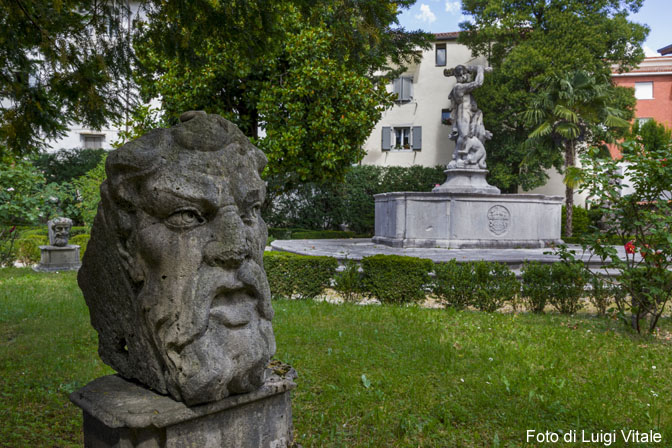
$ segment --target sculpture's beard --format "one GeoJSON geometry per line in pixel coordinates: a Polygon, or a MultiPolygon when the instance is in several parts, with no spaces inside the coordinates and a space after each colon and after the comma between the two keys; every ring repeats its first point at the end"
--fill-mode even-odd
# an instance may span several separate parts
{"type": "Polygon", "coordinates": [[[275,351],[275,342],[271,324],[273,313],[270,302],[270,291],[262,268],[249,258],[237,269],[225,269],[202,264],[192,279],[182,284],[159,284],[158,295],[146,286],[140,295],[150,297],[154,294],[162,300],[168,299],[169,303],[156,307],[141,302],[146,312],[145,319],[165,366],[165,382],[172,396],[180,397],[189,405],[218,400],[231,394],[248,392],[257,389],[263,382],[266,365],[275,351]]]}
{"type": "Polygon", "coordinates": [[[67,234],[55,234],[54,237],[54,244],[52,245],[62,247],[67,245],[68,239],[69,239],[67,234]]]}

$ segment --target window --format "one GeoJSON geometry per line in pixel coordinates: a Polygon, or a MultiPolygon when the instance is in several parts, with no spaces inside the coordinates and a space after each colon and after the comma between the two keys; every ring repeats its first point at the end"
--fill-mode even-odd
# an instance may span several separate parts
{"type": "Polygon", "coordinates": [[[393,80],[393,92],[398,96],[396,101],[401,102],[408,102],[412,100],[413,96],[413,77],[401,77],[393,80]]]}
{"type": "Polygon", "coordinates": [[[635,99],[653,99],[653,82],[635,82],[635,99]]]}
{"type": "Polygon", "coordinates": [[[394,135],[394,140],[392,144],[393,149],[400,150],[404,149],[409,150],[411,149],[410,143],[411,129],[410,127],[393,127],[394,135]]]}
{"type": "Polygon", "coordinates": [[[88,149],[99,149],[103,147],[103,143],[105,140],[105,136],[101,134],[80,134],[80,136],[83,148],[88,149]]]}
{"type": "Polygon", "coordinates": [[[451,109],[442,109],[441,114],[441,120],[442,124],[447,125],[452,125],[451,113],[451,109]]]}
{"type": "Polygon", "coordinates": [[[446,44],[436,44],[435,47],[435,56],[436,66],[445,66],[446,64],[446,44]]]}
{"type": "Polygon", "coordinates": [[[653,118],[647,117],[643,117],[645,118],[637,118],[636,120],[638,124],[640,127],[644,124],[652,119],[653,118]]]}
{"type": "Polygon", "coordinates": [[[422,144],[422,134],[420,126],[400,126],[396,127],[382,127],[382,150],[385,151],[393,150],[400,151],[420,151],[422,144]]]}

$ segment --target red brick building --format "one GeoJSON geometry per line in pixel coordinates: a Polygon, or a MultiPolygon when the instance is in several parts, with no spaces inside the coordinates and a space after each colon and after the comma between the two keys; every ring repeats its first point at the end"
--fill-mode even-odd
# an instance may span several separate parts
{"type": "MultiPolygon", "coordinates": [[[[637,120],[653,119],[664,124],[668,127],[672,127],[672,55],[645,58],[637,68],[627,73],[612,73],[612,79],[616,85],[634,88],[637,100],[635,116],[637,120]]],[[[659,50],[661,54],[669,48],[672,50],[672,45],[659,50]]]]}

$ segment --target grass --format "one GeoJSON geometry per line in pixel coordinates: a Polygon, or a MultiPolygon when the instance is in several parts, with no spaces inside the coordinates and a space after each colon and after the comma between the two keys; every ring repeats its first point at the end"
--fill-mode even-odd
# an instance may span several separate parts
{"type": "MultiPolygon", "coordinates": [[[[293,365],[300,374],[293,398],[295,438],[303,447],[504,447],[541,446],[525,443],[525,430],[584,431],[588,434],[624,429],[653,430],[662,434],[663,443],[637,446],[672,446],[672,342],[633,334],[617,321],[587,316],[571,317],[557,315],[505,314],[422,309],[417,307],[337,305],[308,301],[276,301],[274,326],[278,348],[277,358],[293,365]]],[[[98,376],[112,373],[97,357],[97,340],[73,273],[38,274],[26,269],[2,269],[0,279],[0,447],[82,446],[81,413],[67,398],[67,394],[98,376]]],[[[548,446],[605,446],[576,442],[548,446]]],[[[612,446],[626,446],[620,435],[612,446]]],[[[662,327],[669,331],[672,325],[667,317],[662,327]]]]}

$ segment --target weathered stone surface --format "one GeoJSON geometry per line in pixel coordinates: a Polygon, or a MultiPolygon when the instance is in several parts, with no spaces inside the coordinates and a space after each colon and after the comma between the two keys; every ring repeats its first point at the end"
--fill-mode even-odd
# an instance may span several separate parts
{"type": "Polygon", "coordinates": [[[59,271],[76,270],[81,267],[80,254],[80,245],[50,246],[39,246],[41,253],[41,259],[39,264],[33,268],[35,271],[42,272],[52,272],[59,271]]]}
{"type": "Polygon", "coordinates": [[[64,217],[58,217],[48,221],[48,230],[49,244],[52,246],[62,247],[67,246],[72,225],[72,220],[64,217]]]}
{"type": "Polygon", "coordinates": [[[158,394],[136,383],[114,375],[99,378],[70,395],[70,399],[83,410],[85,447],[108,447],[197,447],[201,448],[220,447],[240,447],[281,448],[288,447],[292,441],[292,421],[290,392],[295,386],[294,380],[296,373],[291,369],[284,374],[268,372],[267,379],[259,389],[202,405],[190,407],[169,397],[158,394]]]}
{"type": "Polygon", "coordinates": [[[486,180],[487,170],[481,169],[464,169],[454,168],[443,171],[447,176],[446,181],[441,185],[434,188],[432,192],[491,194],[500,194],[500,190],[496,187],[489,185],[486,180]]]}
{"type": "Polygon", "coordinates": [[[560,243],[560,226],[562,197],[527,194],[496,195],[490,194],[433,192],[429,193],[402,192],[375,195],[375,235],[372,242],[396,247],[493,248],[538,248],[560,243]]]}
{"type": "Polygon", "coordinates": [[[477,169],[484,170],[486,166],[486,155],[485,144],[493,135],[484,128],[482,111],[478,107],[472,92],[483,85],[484,73],[493,69],[480,66],[469,66],[459,65],[451,70],[444,70],[444,76],[455,76],[457,82],[453,87],[449,95],[452,123],[452,130],[450,138],[455,141],[455,149],[453,153],[453,160],[448,164],[447,169],[477,169]],[[473,73],[474,79],[470,79],[473,73]]]}
{"type": "Polygon", "coordinates": [[[254,391],[263,384],[266,364],[275,351],[269,288],[263,268],[263,253],[268,230],[259,213],[265,194],[265,185],[259,174],[267,163],[264,154],[251,144],[237,127],[220,116],[193,113],[182,116],[184,122],[172,128],[155,130],[109,154],[106,164],[107,180],[101,185],[101,200],[78,279],[90,312],[92,324],[99,334],[99,353],[102,359],[124,377],[135,379],[159,392],[191,405],[220,400],[230,395],[254,391]]]}

